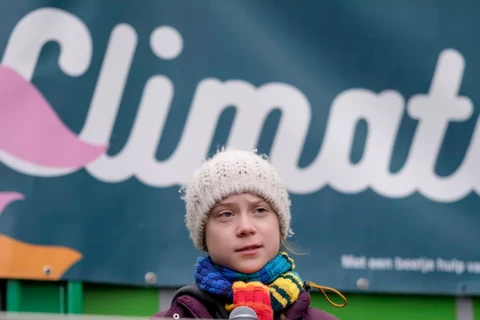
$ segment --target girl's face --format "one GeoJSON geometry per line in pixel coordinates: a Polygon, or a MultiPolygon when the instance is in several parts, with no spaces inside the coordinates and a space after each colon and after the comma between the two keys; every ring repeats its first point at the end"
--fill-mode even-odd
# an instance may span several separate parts
{"type": "Polygon", "coordinates": [[[211,211],[205,226],[205,239],[209,254],[214,263],[242,273],[252,273],[259,270],[277,255],[280,249],[280,229],[277,215],[270,205],[262,198],[249,193],[242,193],[229,196],[217,204],[211,211]]]}

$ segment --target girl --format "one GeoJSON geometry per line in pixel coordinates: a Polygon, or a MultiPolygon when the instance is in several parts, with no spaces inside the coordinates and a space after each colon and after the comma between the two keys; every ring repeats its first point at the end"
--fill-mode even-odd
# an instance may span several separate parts
{"type": "Polygon", "coordinates": [[[212,158],[204,162],[194,174],[190,182],[182,189],[186,207],[186,224],[196,248],[205,252],[209,255],[198,259],[194,275],[195,283],[182,288],[176,292],[169,310],[154,315],[154,317],[161,317],[209,319],[228,319],[230,311],[239,306],[246,306],[252,308],[260,320],[287,319],[333,320],[337,318],[325,312],[309,307],[310,303],[309,287],[319,288],[330,303],[336,306],[322,289],[334,290],[344,301],[343,307],[347,301],[337,290],[302,281],[296,272],[294,262],[286,253],[279,250],[286,245],[286,239],[294,233],[290,228],[290,201],[288,193],[274,167],[263,157],[254,152],[222,149],[212,158]]]}

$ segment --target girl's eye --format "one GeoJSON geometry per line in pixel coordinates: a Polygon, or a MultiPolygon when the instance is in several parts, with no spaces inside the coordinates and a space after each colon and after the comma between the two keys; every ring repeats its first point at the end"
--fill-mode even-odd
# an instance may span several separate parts
{"type": "Polygon", "coordinates": [[[257,207],[256,212],[261,213],[265,213],[267,210],[264,208],[258,208],[257,207]]]}
{"type": "Polygon", "coordinates": [[[227,218],[232,216],[233,215],[232,212],[226,211],[222,212],[218,215],[221,217],[225,217],[227,218]]]}

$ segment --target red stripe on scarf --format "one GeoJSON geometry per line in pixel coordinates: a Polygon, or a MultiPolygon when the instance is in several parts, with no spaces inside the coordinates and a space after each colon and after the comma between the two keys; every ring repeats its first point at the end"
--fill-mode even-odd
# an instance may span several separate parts
{"type": "Polygon", "coordinates": [[[255,311],[257,315],[259,320],[273,320],[273,310],[271,306],[271,302],[270,297],[269,288],[260,282],[252,282],[246,283],[241,281],[233,282],[232,288],[233,294],[233,304],[234,308],[240,306],[246,306],[251,308],[255,311]]]}

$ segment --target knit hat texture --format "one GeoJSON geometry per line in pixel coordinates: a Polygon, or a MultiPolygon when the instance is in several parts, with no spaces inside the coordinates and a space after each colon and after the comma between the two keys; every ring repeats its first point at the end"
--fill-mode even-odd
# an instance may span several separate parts
{"type": "Polygon", "coordinates": [[[181,190],[186,207],[185,222],[196,249],[206,251],[204,236],[204,228],[210,212],[214,205],[230,195],[248,192],[258,195],[268,202],[278,215],[282,240],[294,234],[290,228],[291,215],[290,210],[290,200],[289,195],[277,171],[264,155],[259,155],[256,150],[252,151],[233,149],[221,149],[211,158],[206,160],[194,173],[190,181],[181,190]]]}

